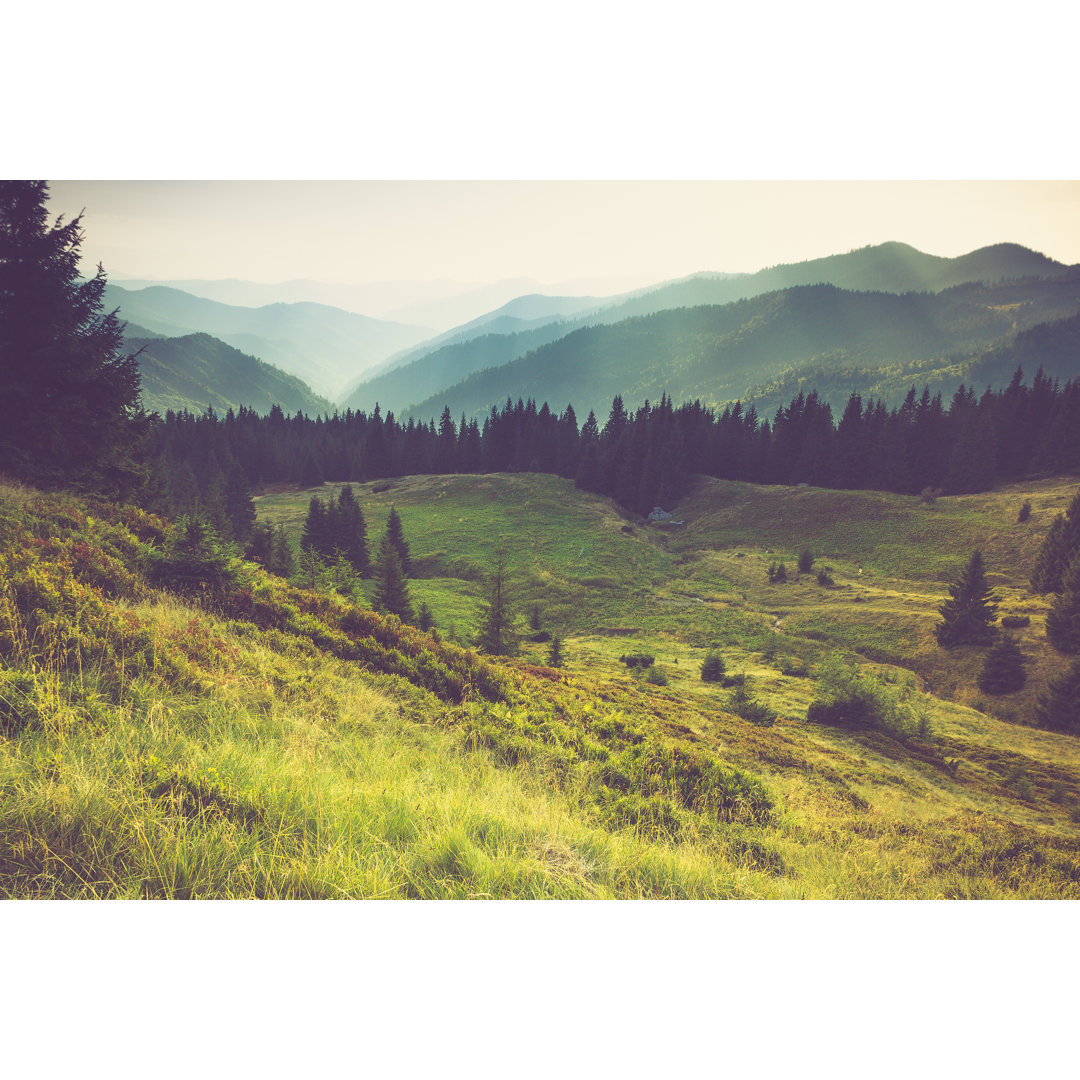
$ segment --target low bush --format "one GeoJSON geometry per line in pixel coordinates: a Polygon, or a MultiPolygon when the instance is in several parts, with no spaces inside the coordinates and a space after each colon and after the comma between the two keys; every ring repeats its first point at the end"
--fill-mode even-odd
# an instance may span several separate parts
{"type": "Polygon", "coordinates": [[[807,721],[851,729],[876,729],[902,741],[916,737],[929,738],[929,719],[917,715],[909,703],[910,687],[894,688],[872,674],[861,675],[854,661],[847,662],[837,653],[832,653],[819,665],[817,693],[807,713],[807,721]]]}
{"type": "Polygon", "coordinates": [[[621,655],[619,661],[631,669],[639,667],[644,668],[652,667],[656,659],[653,655],[641,653],[621,655]]]}
{"type": "Polygon", "coordinates": [[[666,673],[660,668],[654,667],[650,667],[644,677],[645,682],[652,685],[663,686],[669,685],[669,679],[666,673]]]}
{"type": "Polygon", "coordinates": [[[1026,627],[1030,625],[1030,617],[1026,615],[1008,615],[1003,617],[999,620],[1002,627],[1008,629],[1016,629],[1026,627]]]}
{"type": "Polygon", "coordinates": [[[768,706],[753,697],[744,683],[736,686],[728,700],[727,707],[728,711],[759,726],[771,726],[775,723],[776,715],[768,706]]]}
{"type": "Polygon", "coordinates": [[[710,651],[706,656],[701,666],[701,680],[707,682],[722,682],[726,674],[726,665],[721,655],[715,651],[710,651]]]}

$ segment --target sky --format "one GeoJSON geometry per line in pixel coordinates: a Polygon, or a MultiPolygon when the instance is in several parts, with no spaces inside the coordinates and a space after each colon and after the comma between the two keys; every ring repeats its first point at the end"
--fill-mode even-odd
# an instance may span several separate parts
{"type": "Polygon", "coordinates": [[[602,278],[656,281],[703,271],[748,272],[897,239],[936,256],[956,256],[996,242],[1017,242],[1065,263],[1080,263],[1080,181],[669,181],[665,180],[591,181],[175,181],[51,181],[50,209],[71,216],[85,209],[84,271],[100,261],[111,278],[232,278],[269,283],[300,279],[355,283],[447,279],[467,284],[527,276],[543,283],[602,278]]]}

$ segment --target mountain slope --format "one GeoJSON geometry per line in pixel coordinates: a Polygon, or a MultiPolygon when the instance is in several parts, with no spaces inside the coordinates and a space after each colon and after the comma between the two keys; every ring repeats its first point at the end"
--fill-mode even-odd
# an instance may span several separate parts
{"type": "Polygon", "coordinates": [[[397,377],[383,378],[391,373],[372,373],[378,384],[369,386],[364,378],[344,392],[343,403],[352,408],[371,409],[376,402],[397,413],[414,402],[415,387],[447,388],[476,372],[521,358],[528,351],[585,327],[611,323],[672,308],[721,305],[800,285],[831,284],[849,290],[901,293],[911,291],[934,292],[975,280],[993,282],[1030,276],[1060,278],[1068,268],[1020,245],[998,244],[953,259],[924,254],[905,244],[892,242],[820,259],[768,268],[753,274],[704,273],[598,302],[592,310],[528,329],[529,336],[491,336],[498,323],[477,321],[479,335],[461,342],[469,327],[458,328],[391,360],[394,368],[401,367],[397,377]],[[453,352],[445,349],[453,341],[453,352]]]}
{"type": "Polygon", "coordinates": [[[508,398],[531,397],[560,408],[570,401],[580,417],[592,408],[602,417],[615,394],[621,394],[628,408],[665,393],[676,402],[698,399],[710,405],[747,397],[752,388],[804,367],[817,369],[878,368],[982,348],[1022,328],[1075,313],[1080,305],[1080,279],[1075,276],[1049,281],[1035,279],[991,285],[963,285],[940,294],[848,292],[829,285],[802,286],[724,305],[669,310],[609,325],[583,328],[499,368],[485,370],[403,411],[422,420],[438,416],[446,405],[453,415],[482,416],[508,398]]]}
{"type": "Polygon", "coordinates": [[[207,334],[195,334],[177,338],[142,338],[125,336],[126,347],[139,352],[142,405],[148,411],[186,410],[198,413],[210,406],[220,413],[244,406],[266,415],[275,403],[288,414],[298,411],[311,415],[333,412],[332,403],[314,393],[298,378],[250,356],[207,334]]]}
{"type": "Polygon", "coordinates": [[[121,318],[158,333],[173,337],[205,332],[305,380],[317,392],[333,395],[339,387],[391,354],[431,335],[428,328],[386,322],[315,303],[274,304],[259,308],[234,307],[158,285],[133,292],[109,284],[104,300],[107,308],[119,308],[121,318]]]}

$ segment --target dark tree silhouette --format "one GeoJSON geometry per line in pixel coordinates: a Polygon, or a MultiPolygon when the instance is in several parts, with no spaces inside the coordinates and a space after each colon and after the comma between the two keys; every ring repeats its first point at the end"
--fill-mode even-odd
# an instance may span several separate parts
{"type": "Polygon", "coordinates": [[[1034,710],[1034,718],[1037,726],[1075,734],[1080,733],[1080,660],[1074,660],[1066,670],[1057,677],[1051,680],[1046,689],[1037,699],[1034,710]]]}
{"type": "Polygon", "coordinates": [[[139,408],[140,377],[137,359],[122,350],[122,326],[115,314],[102,311],[106,278],[101,265],[88,281],[79,278],[80,245],[84,236],[80,216],[65,224],[61,216],[50,227],[46,207],[48,188],[44,181],[0,181],[0,370],[4,375],[0,400],[0,471],[45,487],[66,486],[123,498],[135,493],[145,481],[148,469],[138,461],[150,424],[139,408]]]}
{"type": "Polygon", "coordinates": [[[1046,635],[1052,646],[1060,653],[1073,654],[1080,652],[1080,550],[1069,564],[1063,576],[1062,591],[1055,599],[1046,619],[1046,635]]]}
{"type": "Polygon", "coordinates": [[[951,647],[963,644],[986,644],[992,640],[994,631],[991,625],[997,615],[996,597],[991,595],[991,589],[986,580],[981,552],[976,551],[972,555],[958,580],[949,587],[949,598],[939,609],[942,619],[935,629],[936,638],[942,647],[951,647]]]}
{"type": "Polygon", "coordinates": [[[413,572],[408,545],[404,537],[401,521],[395,507],[392,507],[387,519],[386,534],[397,552],[405,577],[411,577],[413,572]]]}
{"type": "Polygon", "coordinates": [[[373,599],[373,606],[376,611],[396,615],[404,622],[413,622],[414,616],[407,584],[397,549],[387,533],[381,541],[374,572],[376,587],[373,599]]]}
{"type": "Polygon", "coordinates": [[[1016,640],[1008,635],[1002,635],[987,654],[978,681],[979,688],[982,692],[994,695],[1002,695],[1012,693],[1022,689],[1026,681],[1023,655],[1016,640]]]}

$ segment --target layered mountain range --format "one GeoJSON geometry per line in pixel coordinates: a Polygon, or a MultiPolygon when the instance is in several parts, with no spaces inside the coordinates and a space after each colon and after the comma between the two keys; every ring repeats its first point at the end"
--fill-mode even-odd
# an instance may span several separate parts
{"type": "MultiPolygon", "coordinates": [[[[341,408],[434,419],[447,407],[456,416],[482,417],[509,398],[534,398],[560,409],[570,402],[582,419],[590,408],[600,417],[617,393],[629,409],[667,393],[675,401],[695,399],[716,407],[739,398],[769,409],[794,387],[819,391],[840,403],[852,390],[898,400],[912,383],[953,387],[963,381],[1001,381],[1006,358],[1023,356],[1025,368],[1039,365],[1039,341],[1048,372],[1064,379],[1080,375],[1073,323],[1060,323],[1080,313],[1080,266],[1071,268],[1016,244],[998,244],[955,258],[933,257],[898,242],[745,274],[706,273],[611,297],[522,295],[439,335],[419,326],[381,320],[310,301],[243,307],[197,297],[163,285],[134,290],[111,286],[105,303],[119,308],[133,338],[147,331],[186,341],[166,348],[158,337],[145,344],[144,403],[197,409],[227,401],[264,411],[276,394],[285,410],[322,411],[331,397],[341,408]],[[204,339],[209,336],[309,384],[308,398],[296,384],[277,383],[204,339]],[[183,357],[183,370],[169,389],[168,370],[183,357]],[[228,385],[214,386],[217,371],[228,385]]],[[[265,295],[257,285],[247,296],[265,295]]]]}

